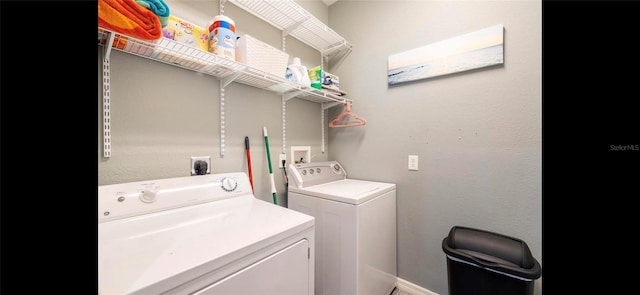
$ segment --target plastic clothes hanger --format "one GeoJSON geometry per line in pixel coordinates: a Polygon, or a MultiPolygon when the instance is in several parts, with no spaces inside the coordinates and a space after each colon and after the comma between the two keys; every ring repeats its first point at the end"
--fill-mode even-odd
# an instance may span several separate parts
{"type": "Polygon", "coordinates": [[[334,128],[348,127],[361,126],[366,125],[366,119],[363,118],[354,113],[351,112],[351,101],[347,101],[343,104],[346,106],[346,110],[341,113],[331,121],[329,123],[329,127],[334,128]]]}

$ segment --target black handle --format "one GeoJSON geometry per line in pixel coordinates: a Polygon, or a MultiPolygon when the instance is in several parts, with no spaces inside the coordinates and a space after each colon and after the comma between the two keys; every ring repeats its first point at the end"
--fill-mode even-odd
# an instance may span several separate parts
{"type": "Polygon", "coordinates": [[[249,140],[248,136],[245,136],[245,146],[246,150],[249,150],[249,140]]]}

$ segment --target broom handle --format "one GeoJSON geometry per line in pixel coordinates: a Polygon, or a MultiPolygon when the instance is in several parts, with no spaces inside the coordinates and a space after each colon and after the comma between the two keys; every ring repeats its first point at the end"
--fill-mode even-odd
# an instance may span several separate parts
{"type": "Polygon", "coordinates": [[[252,192],[255,194],[253,182],[252,173],[252,169],[250,153],[250,149],[249,140],[248,136],[245,136],[245,145],[247,157],[248,173],[249,178],[252,189],[252,192]]]}
{"type": "Polygon", "coordinates": [[[271,190],[273,198],[273,203],[277,205],[276,192],[274,177],[272,169],[271,159],[268,140],[268,136],[266,127],[263,127],[263,131],[265,142],[267,157],[268,161],[268,165],[270,176],[271,186],[271,190]]]}

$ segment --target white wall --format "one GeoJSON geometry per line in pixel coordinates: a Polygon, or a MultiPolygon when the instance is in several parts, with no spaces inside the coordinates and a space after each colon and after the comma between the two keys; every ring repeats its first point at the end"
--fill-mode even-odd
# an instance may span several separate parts
{"type": "MultiPolygon", "coordinates": [[[[329,6],[329,25],[353,44],[353,51],[334,72],[339,76],[341,85],[353,101],[352,111],[368,120],[365,127],[329,129],[329,159],[341,162],[351,178],[356,178],[397,183],[398,237],[398,274],[401,278],[443,295],[448,294],[446,258],[441,243],[453,225],[476,227],[520,238],[527,242],[535,258],[542,263],[541,147],[542,59],[542,1],[341,1],[329,6]],[[504,65],[388,87],[386,78],[388,56],[485,28],[497,24],[504,24],[504,65]],[[419,155],[419,171],[407,171],[407,155],[419,155]]],[[[535,282],[535,294],[541,294],[541,278],[535,282]]],[[[329,113],[330,119],[342,109],[334,107],[329,113]]]]}

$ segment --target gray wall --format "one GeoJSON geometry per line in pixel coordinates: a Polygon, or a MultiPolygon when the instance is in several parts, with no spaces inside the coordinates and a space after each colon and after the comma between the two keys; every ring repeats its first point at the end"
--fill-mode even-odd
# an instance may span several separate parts
{"type": "MultiPolygon", "coordinates": [[[[329,6],[329,25],[353,44],[353,51],[334,73],[340,77],[341,86],[354,102],[351,111],[367,119],[367,125],[362,127],[329,129],[329,158],[343,164],[350,177],[397,183],[398,241],[398,277],[440,294],[447,294],[446,259],[441,244],[452,226],[457,225],[481,228],[521,238],[528,244],[535,258],[542,262],[541,142],[542,64],[542,1],[341,1],[329,6]],[[502,66],[387,87],[387,56],[491,26],[504,24],[505,62],[502,66]],[[407,155],[419,155],[419,171],[407,171],[407,155]]],[[[535,282],[535,294],[541,294],[541,278],[535,282]]],[[[341,111],[339,107],[329,110],[329,119],[341,111]]]]}
{"type": "MultiPolygon", "coordinates": [[[[398,184],[398,277],[434,292],[447,295],[446,259],[440,244],[453,225],[478,227],[518,237],[526,241],[538,261],[542,261],[541,152],[541,125],[542,9],[540,1],[340,1],[328,7],[318,0],[298,3],[353,44],[353,52],[332,72],[340,77],[341,86],[354,102],[352,111],[368,120],[364,127],[325,129],[327,152],[321,153],[320,104],[297,99],[288,100],[286,111],[287,130],[286,135],[287,156],[292,145],[311,146],[312,161],[337,160],[343,164],[350,177],[398,184]],[[502,23],[505,28],[505,62],[503,66],[387,87],[387,56],[487,27],[502,23]],[[407,171],[407,157],[411,154],[420,156],[420,171],[407,171]]],[[[212,155],[212,173],[247,171],[244,136],[250,137],[252,166],[256,196],[266,201],[272,201],[262,127],[267,126],[273,165],[282,151],[281,97],[275,93],[236,83],[226,86],[226,154],[219,157],[219,81],[215,78],[113,50],[111,61],[111,104],[112,158],[102,157],[102,108],[98,109],[98,185],[189,175],[189,156],[212,155]]],[[[235,21],[238,32],[250,34],[277,48],[281,48],[281,32],[228,2],[224,13],[235,21]]],[[[220,11],[218,1],[166,1],[174,14],[203,26],[220,11]]],[[[319,53],[289,36],[286,40],[286,51],[309,67],[320,64],[319,53]]],[[[279,204],[287,204],[282,170],[274,168],[279,204]]],[[[98,46],[98,100],[102,101],[102,47],[98,46]]],[[[343,109],[339,106],[328,110],[327,119],[343,109]]],[[[541,281],[536,280],[535,293],[541,295],[541,281]]]]}
{"type": "MultiPolygon", "coordinates": [[[[245,136],[249,137],[255,196],[266,201],[272,202],[268,166],[262,129],[265,125],[268,130],[270,151],[279,205],[286,205],[286,193],[282,169],[277,168],[278,155],[282,152],[282,97],[276,93],[237,83],[225,87],[226,133],[226,151],[224,157],[220,157],[220,84],[217,78],[113,50],[110,61],[111,126],[112,156],[108,158],[103,157],[102,140],[102,47],[98,45],[98,98],[100,106],[98,110],[98,185],[164,178],[190,176],[190,156],[211,156],[212,173],[247,171],[247,162],[244,141],[245,136]]],[[[328,153],[322,153],[322,137],[320,121],[320,104],[299,99],[290,99],[286,105],[286,154],[288,159],[291,146],[310,146],[313,161],[328,160],[328,153]]],[[[247,33],[278,49],[282,48],[282,32],[227,1],[224,14],[234,20],[239,34],[247,33]]],[[[219,1],[188,0],[184,1],[166,1],[172,14],[204,27],[219,11],[219,1]]],[[[320,53],[291,37],[286,37],[286,51],[292,57],[298,55],[306,66],[320,65],[320,53]]],[[[322,21],[327,23],[328,8],[320,1],[303,1],[299,4],[317,16],[322,21]]],[[[327,128],[325,128],[325,148],[327,137],[327,128]]]]}

